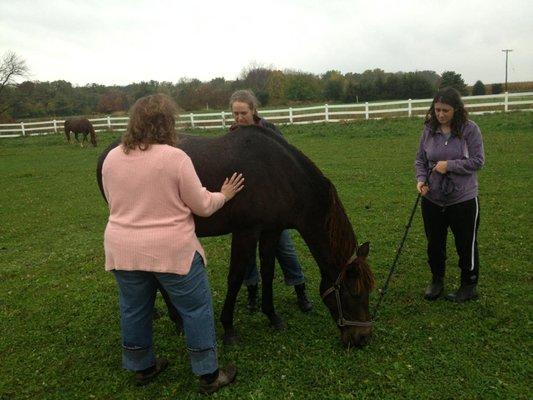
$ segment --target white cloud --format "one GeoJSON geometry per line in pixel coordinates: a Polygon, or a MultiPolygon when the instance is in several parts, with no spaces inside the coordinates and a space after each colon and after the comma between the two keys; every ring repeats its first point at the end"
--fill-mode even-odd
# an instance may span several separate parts
{"type": "Polygon", "coordinates": [[[221,76],[234,80],[251,61],[283,69],[287,68],[319,73],[334,69],[344,72],[362,72],[367,69],[380,68],[388,72],[423,70],[433,70],[439,73],[449,69],[461,73],[469,84],[479,79],[487,83],[504,80],[504,48],[511,48],[509,76],[511,81],[533,80],[533,55],[531,44],[533,40],[533,4],[528,1],[463,0],[433,1],[412,0],[400,1],[364,1],[332,0],[328,1],[276,0],[270,2],[240,1],[221,2],[217,1],[183,2],[160,0],[156,1],[5,1],[0,6],[0,53],[13,50],[27,61],[34,80],[64,79],[76,84],[96,83],[121,84],[150,79],[176,82],[181,76],[206,80],[221,76]]]}

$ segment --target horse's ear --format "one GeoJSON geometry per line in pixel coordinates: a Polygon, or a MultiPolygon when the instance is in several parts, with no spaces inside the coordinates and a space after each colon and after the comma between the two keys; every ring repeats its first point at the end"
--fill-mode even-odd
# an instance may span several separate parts
{"type": "Polygon", "coordinates": [[[357,256],[362,258],[366,258],[368,256],[370,248],[370,243],[368,242],[366,242],[360,246],[357,250],[357,256]]]}

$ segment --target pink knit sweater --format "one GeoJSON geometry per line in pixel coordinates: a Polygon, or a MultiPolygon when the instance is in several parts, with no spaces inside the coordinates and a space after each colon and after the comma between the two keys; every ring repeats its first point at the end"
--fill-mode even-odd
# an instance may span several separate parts
{"type": "Polygon", "coordinates": [[[196,236],[193,214],[205,217],[209,216],[221,208],[225,202],[225,196],[221,193],[212,193],[202,186],[191,160],[182,150],[166,145],[152,145],[148,151],[133,150],[126,155],[120,145],[108,154],[103,165],[102,173],[104,190],[109,204],[110,214],[104,235],[105,265],[106,270],[138,270],[175,273],[183,275],[188,273],[196,250],[205,258],[204,251],[196,236]]]}

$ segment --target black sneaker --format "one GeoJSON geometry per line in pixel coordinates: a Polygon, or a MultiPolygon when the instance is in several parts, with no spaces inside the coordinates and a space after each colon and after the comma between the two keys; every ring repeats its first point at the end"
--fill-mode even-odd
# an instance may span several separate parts
{"type": "Polygon", "coordinates": [[[219,369],[219,374],[217,378],[213,382],[209,383],[201,379],[200,381],[199,392],[202,394],[209,394],[213,393],[217,391],[221,388],[230,384],[234,382],[236,376],[237,370],[234,364],[230,364],[225,368],[219,369]]]}
{"type": "Polygon", "coordinates": [[[460,303],[475,299],[479,296],[476,290],[476,284],[464,285],[462,283],[458,290],[449,294],[445,296],[445,299],[451,301],[455,302],[460,303]]]}
{"type": "Polygon", "coordinates": [[[158,375],[168,367],[169,363],[167,359],[163,358],[157,358],[154,366],[143,371],[139,371],[135,373],[135,381],[138,386],[142,386],[147,384],[154,380],[158,375]]]}
{"type": "Polygon", "coordinates": [[[433,279],[433,280],[427,287],[424,294],[424,298],[427,300],[432,301],[437,300],[441,295],[443,291],[444,285],[443,280],[441,279],[433,279]]]}

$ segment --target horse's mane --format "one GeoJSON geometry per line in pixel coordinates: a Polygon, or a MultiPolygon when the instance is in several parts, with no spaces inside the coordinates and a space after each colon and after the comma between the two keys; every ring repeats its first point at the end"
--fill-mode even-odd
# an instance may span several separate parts
{"type": "MultiPolygon", "coordinates": [[[[335,264],[341,266],[341,272],[344,276],[347,273],[348,261],[358,250],[357,238],[341,201],[338,196],[335,186],[328,180],[329,188],[329,209],[326,218],[326,228],[329,235],[330,247],[335,264]]],[[[355,281],[355,292],[360,293],[364,291],[370,292],[374,286],[374,276],[368,264],[364,258],[357,257],[357,275],[355,281]]]]}
{"type": "Polygon", "coordinates": [[[339,198],[336,189],[332,183],[328,181],[329,203],[329,209],[326,218],[326,228],[329,234],[330,248],[331,246],[335,264],[344,266],[358,248],[357,240],[342,203],[339,198]]]}
{"type": "MultiPolygon", "coordinates": [[[[343,274],[346,272],[347,262],[358,249],[357,239],[351,224],[335,187],[331,182],[307,156],[294,146],[288,143],[277,135],[271,134],[275,139],[284,142],[284,146],[289,149],[295,159],[300,160],[299,164],[309,176],[313,176],[318,179],[314,182],[319,187],[319,191],[323,196],[317,200],[323,204],[320,206],[327,210],[325,214],[325,228],[328,233],[329,243],[329,247],[331,251],[332,262],[336,265],[340,267],[343,274]]],[[[358,273],[355,282],[355,291],[359,294],[362,290],[371,291],[374,286],[374,276],[366,260],[358,259],[358,273]]]]}
{"type": "Polygon", "coordinates": [[[271,134],[270,136],[277,141],[291,153],[292,157],[298,161],[298,165],[305,173],[308,176],[314,177],[313,184],[318,187],[318,194],[317,199],[323,209],[327,210],[325,214],[325,228],[329,236],[329,242],[332,253],[334,264],[344,266],[357,248],[357,241],[354,232],[344,208],[339,198],[335,187],[331,182],[314,163],[314,162],[298,149],[279,136],[269,130],[263,129],[271,134]]]}

